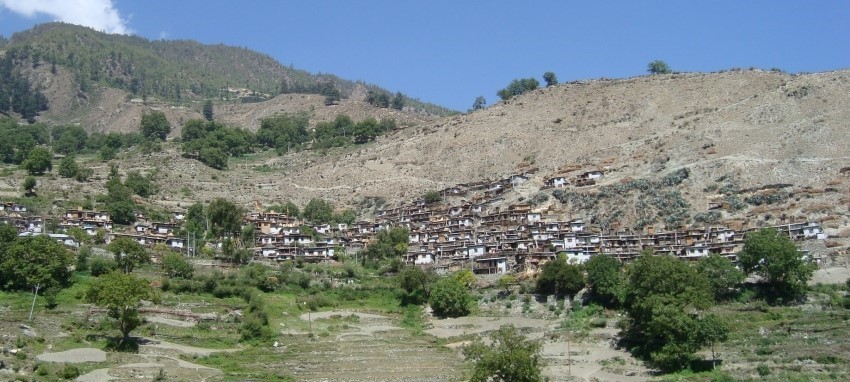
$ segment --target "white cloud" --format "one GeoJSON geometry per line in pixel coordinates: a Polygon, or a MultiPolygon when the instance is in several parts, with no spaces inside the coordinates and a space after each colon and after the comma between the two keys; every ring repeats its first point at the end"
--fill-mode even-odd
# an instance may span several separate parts
{"type": "Polygon", "coordinates": [[[0,0],[0,6],[4,7],[13,12],[29,18],[42,14],[52,17],[57,21],[86,26],[108,33],[121,34],[128,34],[132,33],[127,24],[127,20],[123,19],[114,5],[112,0],[0,0]]]}

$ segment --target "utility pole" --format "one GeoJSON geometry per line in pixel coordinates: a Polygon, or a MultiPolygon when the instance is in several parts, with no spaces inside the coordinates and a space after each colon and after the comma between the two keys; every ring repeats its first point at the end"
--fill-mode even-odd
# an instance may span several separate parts
{"type": "Polygon", "coordinates": [[[31,321],[33,316],[34,307],[36,300],[38,291],[40,287],[40,283],[36,285],[35,288],[34,296],[29,315],[29,321],[31,321]]]}

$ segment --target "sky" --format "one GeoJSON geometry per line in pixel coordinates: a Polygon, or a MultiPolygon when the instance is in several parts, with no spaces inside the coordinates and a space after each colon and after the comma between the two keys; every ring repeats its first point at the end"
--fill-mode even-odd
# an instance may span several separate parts
{"type": "Polygon", "coordinates": [[[674,71],[705,72],[736,68],[781,69],[790,73],[813,72],[850,68],[850,1],[749,1],[733,0],[697,1],[625,0],[621,1],[393,0],[239,0],[0,0],[0,35],[8,37],[42,22],[59,21],[88,26],[109,33],[133,34],[152,40],[190,39],[205,43],[245,47],[270,55],[282,63],[315,73],[330,73],[349,80],[359,80],[460,111],[467,111],[479,95],[491,104],[498,100],[496,92],[514,79],[533,77],[543,83],[542,74],[553,71],[560,82],[598,78],[621,78],[646,74],[647,63],[657,59],[665,61],[674,71]]]}

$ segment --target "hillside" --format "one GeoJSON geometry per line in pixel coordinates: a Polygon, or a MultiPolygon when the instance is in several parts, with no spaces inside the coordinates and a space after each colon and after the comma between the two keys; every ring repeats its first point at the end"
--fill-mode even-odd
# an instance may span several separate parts
{"type": "MultiPolygon", "coordinates": [[[[798,219],[820,221],[830,234],[846,234],[847,154],[850,144],[846,132],[849,71],[799,75],[758,71],[733,71],[721,73],[660,75],[617,80],[582,81],[541,89],[470,114],[434,120],[389,109],[378,109],[350,100],[325,108],[319,95],[282,95],[266,102],[217,107],[216,119],[254,129],[258,118],[281,111],[313,110],[312,121],[331,120],[339,112],[357,119],[367,116],[396,118],[405,127],[368,144],[318,151],[309,150],[278,156],[271,151],[231,160],[230,170],[218,171],[181,156],[178,145],[166,145],[164,152],[141,156],[133,150],[118,156],[121,172],[135,169],[158,173],[162,191],[149,202],[171,208],[223,196],[250,208],[292,200],[302,206],[314,196],[331,200],[339,206],[366,207],[402,205],[421,197],[427,190],[440,190],[457,184],[504,179],[513,174],[527,173],[530,181],[503,194],[494,208],[525,200],[532,202],[534,208],[561,218],[583,218],[604,228],[658,226],[667,228],[713,223],[763,225],[798,219]],[[570,177],[589,169],[599,169],[606,175],[593,186],[543,190],[544,180],[560,173],[570,177]],[[683,168],[688,171],[668,187],[653,187],[663,176],[682,174],[683,168]]],[[[102,192],[102,182],[80,184],[60,179],[44,179],[43,188],[56,193],[102,192]]],[[[162,105],[172,119],[197,118],[197,111],[162,105]]],[[[2,187],[6,195],[18,194],[20,180],[6,178],[2,187]]],[[[95,176],[104,179],[109,166],[94,159],[95,176]]],[[[446,200],[455,205],[482,196],[474,193],[446,200]]],[[[125,104],[119,107],[151,108],[147,105],[125,104]]]]}
{"type": "MultiPolygon", "coordinates": [[[[192,108],[193,103],[207,99],[238,103],[268,100],[279,94],[326,94],[337,91],[342,98],[362,100],[368,90],[389,94],[390,92],[375,86],[343,79],[327,74],[315,74],[284,66],[270,56],[243,48],[220,45],[206,45],[187,40],[153,41],[136,36],[104,34],[85,27],[60,23],[47,23],[14,35],[2,45],[0,56],[9,57],[21,72],[26,73],[48,96],[51,110],[44,114],[51,122],[87,122],[66,118],[71,115],[94,113],[107,106],[99,102],[103,98],[111,100],[149,99],[192,108]]],[[[407,111],[430,115],[449,115],[451,110],[404,96],[407,111]]],[[[115,123],[117,131],[123,129],[123,124],[115,123]]]]}

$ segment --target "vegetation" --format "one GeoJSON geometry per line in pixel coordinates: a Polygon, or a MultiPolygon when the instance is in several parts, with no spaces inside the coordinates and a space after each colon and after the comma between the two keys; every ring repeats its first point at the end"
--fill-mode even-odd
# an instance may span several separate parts
{"type": "Polygon", "coordinates": [[[473,300],[466,286],[453,277],[446,277],[437,281],[430,293],[429,302],[432,309],[435,315],[441,317],[459,317],[468,315],[470,312],[470,306],[473,300]]]}
{"type": "Polygon", "coordinates": [[[463,354],[474,363],[473,373],[469,381],[478,382],[493,381],[510,382],[538,382],[543,380],[541,373],[543,362],[541,353],[542,347],[539,342],[529,340],[513,326],[507,325],[490,334],[490,344],[485,344],[479,337],[471,344],[463,348],[463,354]]]}
{"type": "Polygon", "coordinates": [[[651,74],[667,74],[672,73],[672,71],[666,62],[659,60],[654,60],[648,64],[647,68],[647,72],[651,74]]]}
{"type": "Polygon", "coordinates": [[[481,110],[485,108],[486,106],[486,101],[485,97],[481,96],[477,96],[472,106],[472,111],[481,110]]]}
{"type": "Polygon", "coordinates": [[[146,113],[142,115],[140,125],[140,132],[143,137],[150,140],[159,140],[164,141],[171,130],[171,126],[163,112],[159,111],[155,111],[150,113],[146,113]]]}
{"type": "Polygon", "coordinates": [[[539,81],[533,78],[526,78],[524,79],[516,79],[511,82],[507,87],[498,91],[497,94],[501,99],[505,101],[510,99],[515,96],[516,96],[535,90],[539,87],[539,81]]]}
{"type": "Polygon", "coordinates": [[[150,263],[150,257],[146,250],[137,242],[129,238],[123,237],[112,240],[108,247],[109,251],[113,253],[117,266],[123,273],[128,274],[140,265],[146,263],[150,263]]]}
{"type": "Polygon", "coordinates": [[[815,265],[804,259],[803,254],[796,247],[789,237],[771,228],[766,228],[759,231],[750,233],[746,236],[743,249],[737,256],[745,274],[755,274],[761,277],[764,285],[768,289],[764,291],[771,300],[778,302],[788,302],[800,297],[805,290],[806,283],[811,277],[815,269],[815,265]]]}
{"type": "Polygon", "coordinates": [[[602,254],[593,256],[583,264],[587,274],[587,281],[595,301],[605,306],[617,306],[623,299],[623,291],[624,282],[622,274],[622,265],[619,260],[607,255],[602,254]]]}
{"type": "Polygon", "coordinates": [[[634,345],[630,347],[635,355],[649,360],[657,367],[665,371],[674,371],[688,367],[696,352],[705,346],[720,341],[728,330],[723,322],[717,319],[708,319],[705,310],[713,305],[714,299],[709,281],[692,266],[672,256],[657,256],[645,251],[628,269],[626,290],[623,306],[627,319],[624,332],[626,341],[634,345]]]}
{"type": "Polygon", "coordinates": [[[558,81],[556,76],[555,73],[551,72],[548,72],[544,73],[543,77],[547,87],[553,86],[558,84],[558,81]]]}
{"type": "Polygon", "coordinates": [[[52,153],[48,148],[39,146],[40,147],[34,147],[28,154],[22,165],[30,175],[42,175],[44,172],[52,170],[52,153]]]}
{"type": "Polygon", "coordinates": [[[564,295],[572,297],[578,292],[585,287],[585,281],[583,269],[578,265],[568,263],[565,257],[561,256],[557,258],[549,261],[544,264],[541,272],[536,281],[538,293],[549,295],[564,295]]]}
{"type": "Polygon", "coordinates": [[[130,332],[138,327],[142,322],[137,310],[142,300],[150,300],[157,297],[148,282],[133,275],[116,272],[101,276],[90,285],[85,295],[86,301],[107,309],[107,315],[116,320],[123,339],[118,344],[119,349],[126,348],[129,343],[130,332]]]}
{"type": "Polygon", "coordinates": [[[3,223],[0,227],[0,289],[10,291],[32,290],[37,284],[43,290],[64,288],[71,284],[72,274],[69,268],[74,262],[74,255],[62,245],[46,236],[24,237],[19,239],[15,227],[3,223]]]}
{"type": "Polygon", "coordinates": [[[701,258],[697,264],[697,271],[708,280],[715,297],[715,301],[721,301],[729,299],[734,293],[739,285],[743,282],[745,277],[743,272],[741,271],[728,259],[719,255],[711,255],[706,257],[701,258]]]}

